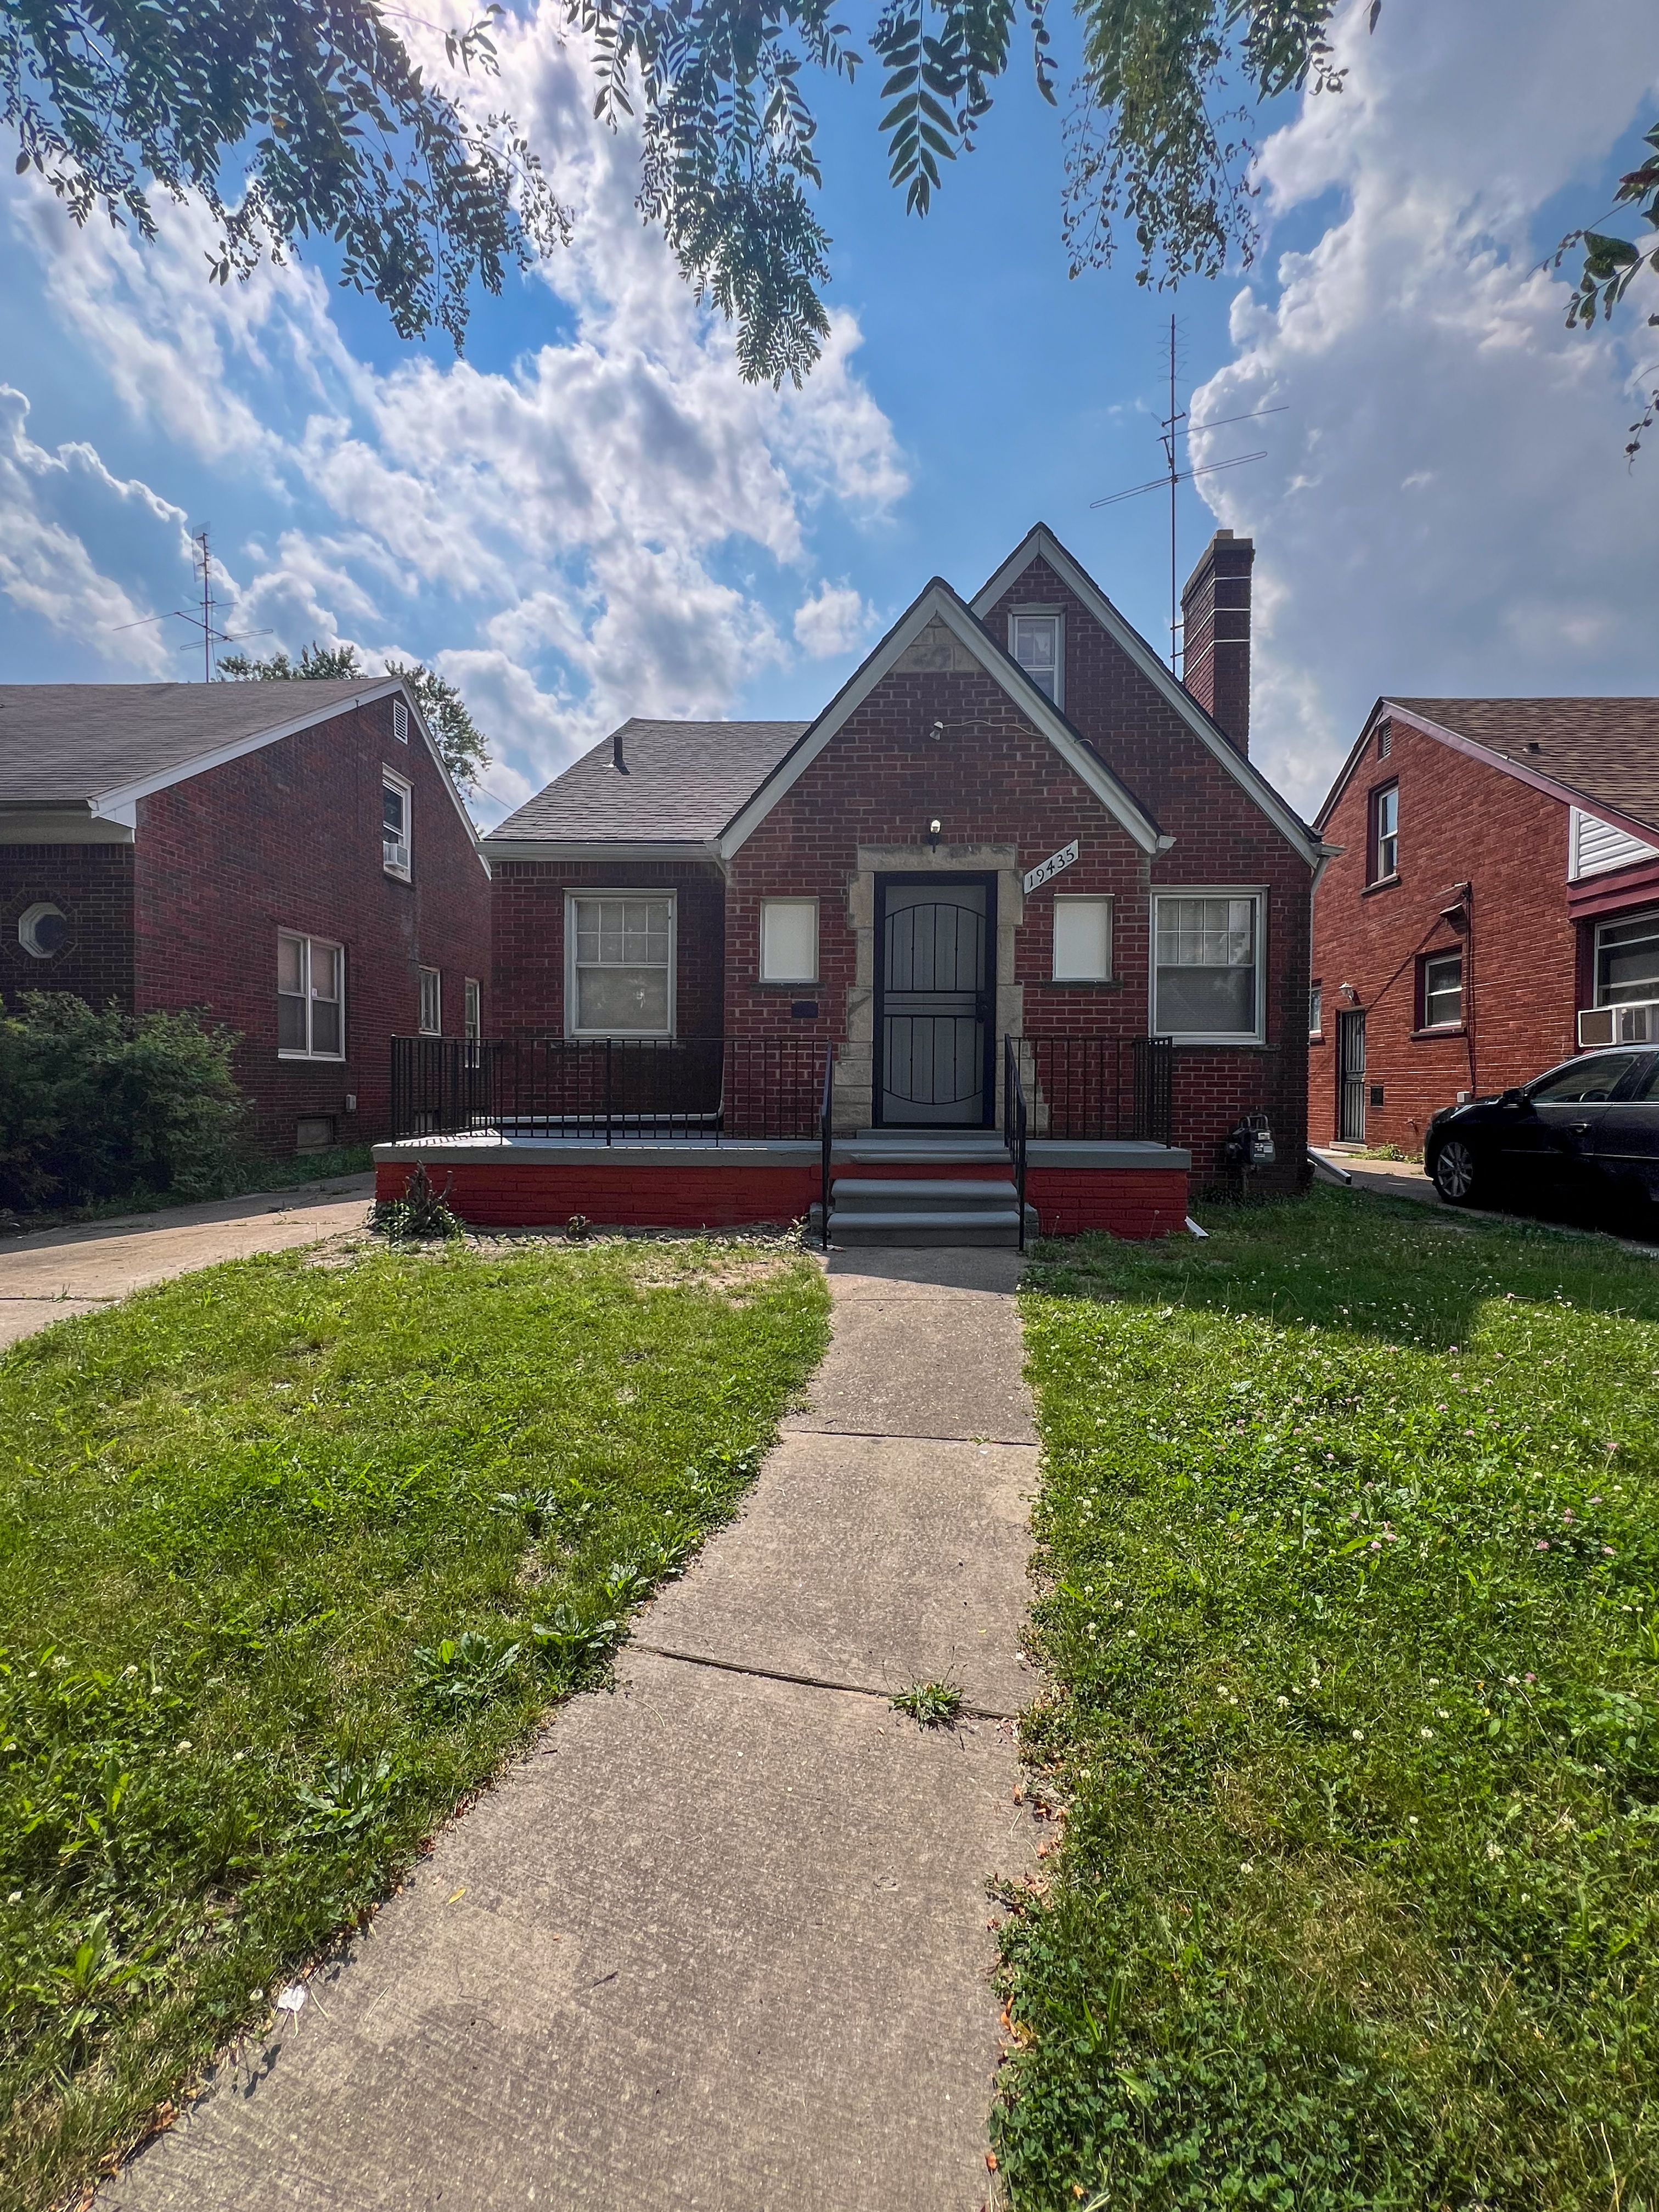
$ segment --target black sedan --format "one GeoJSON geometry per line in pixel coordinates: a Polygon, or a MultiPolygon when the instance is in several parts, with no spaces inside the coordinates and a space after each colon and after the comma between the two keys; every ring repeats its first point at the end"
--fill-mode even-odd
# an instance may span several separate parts
{"type": "Polygon", "coordinates": [[[1609,1202],[1645,1216],[1659,1199],[1659,1050],[1636,1047],[1583,1054],[1520,1087],[1437,1113],[1427,1129],[1424,1164],[1442,1197],[1450,1204],[1609,1202]]]}

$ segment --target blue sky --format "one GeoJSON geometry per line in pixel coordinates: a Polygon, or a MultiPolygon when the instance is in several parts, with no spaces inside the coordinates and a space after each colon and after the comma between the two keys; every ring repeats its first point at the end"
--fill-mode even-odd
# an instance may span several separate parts
{"type": "Polygon", "coordinates": [[[231,623],[295,648],[315,635],[430,659],[461,684],[501,756],[479,816],[491,821],[624,714],[811,714],[933,572],[973,590],[1035,518],[1048,520],[1155,643],[1167,623],[1167,544],[1161,499],[1091,512],[1090,500],[1153,475],[1168,314],[1179,316],[1183,388],[1210,416],[1284,404],[1287,412],[1194,441],[1200,459],[1263,447],[1268,459],[1182,494],[1182,571],[1218,520],[1256,537],[1260,574],[1256,752],[1294,802],[1310,811],[1376,693],[1653,690],[1656,673],[1650,583],[1659,542],[1659,441],[1632,477],[1620,454],[1644,331],[1568,338],[1562,285],[1535,264],[1568,221],[1595,215],[1659,101],[1659,19],[1649,0],[1603,0],[1589,16],[1552,0],[1389,0],[1375,38],[1346,26],[1352,72],[1341,97],[1280,103],[1261,169],[1267,248],[1255,270],[1161,296],[1137,287],[1129,265],[1068,282],[1059,234],[1060,125],[1019,72],[925,222],[906,218],[873,143],[874,86],[823,102],[836,337],[805,394],[753,392],[736,379],[725,333],[695,309],[631,209],[630,149],[591,124],[580,64],[526,0],[503,54],[507,90],[579,216],[572,252],[477,311],[467,359],[399,345],[376,307],[330,289],[321,260],[221,292],[202,281],[204,236],[189,216],[168,215],[159,247],[70,227],[26,180],[1,187],[0,665],[9,681],[194,675],[182,624],[125,627],[188,598],[187,532],[208,521],[225,564],[231,623]]]}

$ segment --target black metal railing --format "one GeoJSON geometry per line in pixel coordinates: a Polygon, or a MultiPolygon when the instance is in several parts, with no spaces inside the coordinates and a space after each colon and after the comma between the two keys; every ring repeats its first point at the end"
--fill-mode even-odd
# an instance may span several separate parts
{"type": "Polygon", "coordinates": [[[1029,1036],[1018,1042],[1034,1133],[1053,1139],[1077,1141],[1147,1141],[1170,1145],[1173,1121],[1173,1044],[1168,1037],[1109,1037],[1029,1036]]]}
{"type": "Polygon", "coordinates": [[[826,1049],[820,1115],[821,1218],[821,1237],[823,1249],[827,1251],[830,1248],[833,1138],[832,1118],[832,1091],[834,1049],[831,1046],[826,1049]]]}
{"type": "Polygon", "coordinates": [[[1026,1240],[1025,1202],[1028,1139],[1028,1107],[1020,1065],[1020,1042],[1010,1036],[1005,1037],[1003,1118],[1004,1135],[1013,1164],[1018,1224],[1018,1249],[1024,1252],[1026,1240]]]}
{"type": "Polygon", "coordinates": [[[677,1040],[480,1040],[422,1036],[392,1039],[392,1098],[394,1139],[499,1129],[508,1134],[576,1137],[611,1144],[627,1139],[653,1138],[717,1145],[735,1140],[810,1139],[821,1133],[819,1074],[825,1047],[810,1036],[783,1036],[677,1040]]]}

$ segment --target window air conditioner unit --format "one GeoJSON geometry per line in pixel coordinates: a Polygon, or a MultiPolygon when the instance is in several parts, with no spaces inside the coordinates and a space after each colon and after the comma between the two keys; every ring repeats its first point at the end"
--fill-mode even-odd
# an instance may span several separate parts
{"type": "Polygon", "coordinates": [[[406,873],[410,871],[410,850],[407,844],[388,839],[383,842],[384,865],[386,868],[406,873]]]}
{"type": "Polygon", "coordinates": [[[1577,1018],[1577,1042],[1580,1048],[1625,1044],[1638,1045],[1659,1042],[1659,1000],[1580,1010],[1577,1018]]]}

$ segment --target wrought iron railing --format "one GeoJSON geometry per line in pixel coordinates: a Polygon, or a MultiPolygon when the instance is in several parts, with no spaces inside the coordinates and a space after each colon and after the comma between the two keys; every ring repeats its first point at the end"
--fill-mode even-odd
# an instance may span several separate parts
{"type": "Polygon", "coordinates": [[[821,1230],[822,1247],[827,1252],[830,1247],[832,1179],[833,1131],[832,1100],[834,1053],[832,1047],[826,1050],[820,1110],[821,1230]]]}
{"type": "Polygon", "coordinates": [[[1111,1037],[1030,1036],[1017,1040],[1032,1134],[1053,1139],[1079,1141],[1147,1141],[1170,1145],[1173,1121],[1173,1045],[1168,1037],[1111,1037]]]}
{"type": "Polygon", "coordinates": [[[821,1134],[820,1082],[826,1048],[820,1039],[788,1035],[676,1040],[481,1040],[421,1036],[392,1039],[392,1100],[394,1139],[499,1129],[508,1134],[573,1137],[611,1144],[629,1139],[653,1138],[714,1145],[738,1140],[811,1139],[821,1134]]]}
{"type": "Polygon", "coordinates": [[[1018,1249],[1024,1251],[1026,1238],[1025,1202],[1028,1139],[1028,1109],[1020,1063],[1020,1042],[1011,1036],[1005,1037],[1003,1119],[1004,1135],[1012,1160],[1018,1221],[1018,1249]]]}

